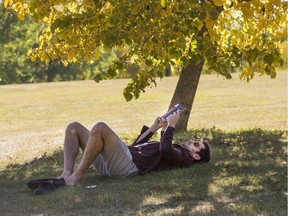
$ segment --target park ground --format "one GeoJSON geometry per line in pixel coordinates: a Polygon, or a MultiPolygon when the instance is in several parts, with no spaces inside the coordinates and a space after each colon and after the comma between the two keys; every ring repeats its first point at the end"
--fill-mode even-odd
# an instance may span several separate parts
{"type": "Polygon", "coordinates": [[[92,81],[83,81],[0,86],[0,113],[1,130],[0,145],[0,207],[2,215],[287,215],[287,71],[279,71],[277,78],[256,77],[249,83],[240,81],[235,73],[231,81],[216,75],[202,75],[190,118],[187,132],[181,132],[175,135],[175,143],[191,137],[204,138],[211,142],[212,158],[210,163],[183,169],[153,173],[124,179],[109,179],[98,176],[93,170],[89,170],[87,177],[82,186],[76,187],[65,187],[43,196],[37,196],[24,185],[30,178],[55,177],[60,174],[63,163],[62,147],[65,128],[69,122],[78,121],[90,128],[98,121],[105,121],[118,133],[125,142],[131,143],[143,124],[151,124],[156,116],[163,114],[167,109],[177,82],[177,77],[170,77],[159,80],[157,87],[150,88],[137,100],[127,103],[121,93],[129,80],[108,80],[98,84],[92,81]],[[96,185],[96,187],[86,188],[90,185],[96,185]]]}

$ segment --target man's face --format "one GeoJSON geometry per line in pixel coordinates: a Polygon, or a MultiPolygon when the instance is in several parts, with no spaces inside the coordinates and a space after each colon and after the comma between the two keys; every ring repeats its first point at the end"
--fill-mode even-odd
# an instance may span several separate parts
{"type": "Polygon", "coordinates": [[[187,149],[193,154],[195,154],[195,153],[200,151],[201,149],[205,149],[205,146],[202,141],[198,141],[191,139],[190,140],[183,142],[180,144],[181,146],[187,149]]]}

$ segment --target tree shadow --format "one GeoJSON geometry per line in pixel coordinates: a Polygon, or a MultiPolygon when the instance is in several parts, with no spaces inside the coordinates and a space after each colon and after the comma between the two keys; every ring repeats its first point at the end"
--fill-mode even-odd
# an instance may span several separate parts
{"type": "Polygon", "coordinates": [[[43,214],[51,215],[55,214],[68,215],[127,215],[131,214],[176,215],[287,215],[286,201],[287,197],[287,146],[285,142],[287,136],[284,131],[272,131],[257,129],[244,130],[235,132],[227,132],[212,128],[210,129],[193,130],[177,134],[175,142],[192,137],[204,137],[210,142],[212,157],[210,163],[198,165],[183,169],[177,169],[135,176],[124,179],[105,178],[98,175],[92,170],[88,171],[83,186],[75,187],[64,187],[42,196],[36,196],[25,185],[30,178],[54,178],[61,174],[63,157],[61,151],[57,151],[51,154],[24,164],[10,164],[0,174],[1,190],[0,207],[4,215],[27,214],[43,214]],[[89,185],[97,185],[95,187],[85,187],[89,185]]]}
{"type": "MultiPolygon", "coordinates": [[[[196,137],[206,137],[211,144],[212,152],[212,159],[209,164],[188,168],[190,175],[186,175],[190,182],[191,188],[181,193],[175,192],[177,195],[170,198],[167,203],[175,203],[175,199],[180,199],[181,211],[180,215],[247,215],[287,215],[287,134],[283,131],[273,131],[257,129],[245,130],[234,132],[225,132],[214,128],[191,131],[182,134],[181,139],[187,139],[192,134],[196,137]]],[[[183,172],[179,172],[178,176],[175,176],[176,179],[184,177],[183,172]]],[[[177,202],[173,205],[177,206],[177,202]]]]}

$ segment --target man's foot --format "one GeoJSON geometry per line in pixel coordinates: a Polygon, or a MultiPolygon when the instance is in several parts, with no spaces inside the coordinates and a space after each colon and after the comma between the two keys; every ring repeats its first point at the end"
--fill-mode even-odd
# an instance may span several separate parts
{"type": "Polygon", "coordinates": [[[66,185],[76,185],[81,184],[82,181],[84,177],[80,177],[75,175],[75,173],[73,174],[66,179],[65,180],[66,185]]]}
{"type": "Polygon", "coordinates": [[[74,173],[67,172],[63,172],[62,175],[61,175],[56,179],[60,179],[63,178],[65,180],[73,174],[74,173]]]}

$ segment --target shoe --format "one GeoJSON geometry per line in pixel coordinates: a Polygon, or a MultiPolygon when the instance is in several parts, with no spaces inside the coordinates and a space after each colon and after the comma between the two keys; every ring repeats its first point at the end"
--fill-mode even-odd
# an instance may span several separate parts
{"type": "Polygon", "coordinates": [[[66,186],[64,178],[60,178],[62,179],[34,179],[30,180],[27,184],[28,187],[33,190],[36,195],[44,194],[45,193],[61,186],[66,186]]]}

